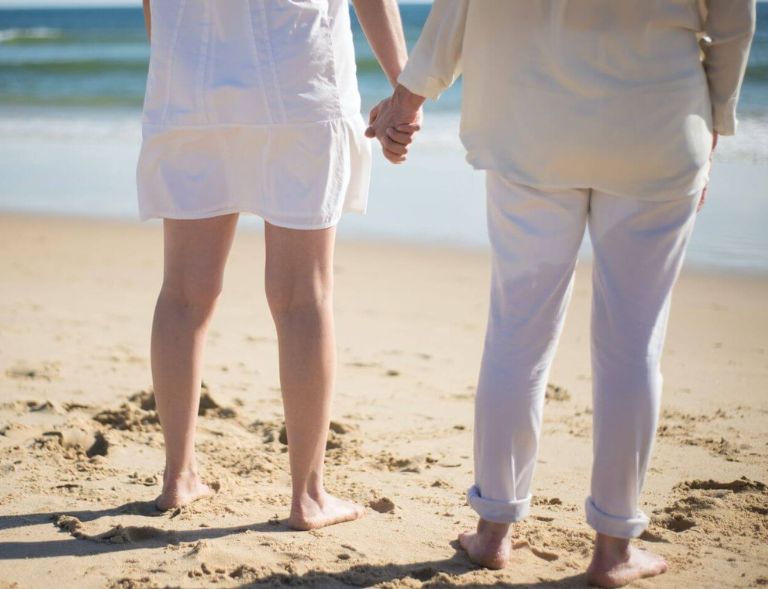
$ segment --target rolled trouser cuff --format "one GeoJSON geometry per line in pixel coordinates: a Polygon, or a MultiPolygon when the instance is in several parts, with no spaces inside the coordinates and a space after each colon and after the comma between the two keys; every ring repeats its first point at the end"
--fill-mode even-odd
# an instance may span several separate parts
{"type": "Polygon", "coordinates": [[[531,497],[520,500],[506,501],[483,498],[477,485],[472,485],[467,492],[467,499],[469,504],[479,515],[484,520],[497,523],[513,523],[523,520],[528,514],[530,509],[531,497]]]}
{"type": "Polygon", "coordinates": [[[588,524],[598,533],[614,537],[625,538],[635,538],[641,535],[648,525],[649,519],[647,515],[640,510],[633,518],[626,518],[607,514],[596,507],[590,496],[585,500],[586,519],[588,524]]]}

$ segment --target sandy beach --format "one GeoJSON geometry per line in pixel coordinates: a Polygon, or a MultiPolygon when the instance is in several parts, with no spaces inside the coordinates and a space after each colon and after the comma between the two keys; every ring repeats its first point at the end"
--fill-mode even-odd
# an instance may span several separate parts
{"type": "MultiPolygon", "coordinates": [[[[473,397],[486,321],[489,259],[484,251],[342,241],[337,252],[336,310],[339,351],[337,390],[327,462],[329,489],[368,506],[363,520],[308,533],[290,531],[281,521],[288,513],[287,448],[281,441],[282,418],[275,333],[263,294],[263,241],[257,231],[240,231],[228,266],[225,290],[209,336],[197,451],[204,477],[217,491],[214,496],[173,512],[154,511],[163,465],[162,437],[151,394],[149,339],[153,305],[160,284],[162,236],[157,224],[0,214],[0,588],[272,587],[582,587],[593,536],[582,513],[591,464],[591,399],[589,353],[590,265],[580,263],[573,301],[550,381],[532,517],[518,526],[512,567],[497,573],[476,568],[457,547],[456,535],[476,522],[463,494],[472,480],[473,397]]],[[[672,569],[661,578],[636,583],[637,588],[768,587],[768,275],[704,274],[686,268],[676,291],[665,355],[663,414],[642,505],[653,521],[639,543],[667,557],[672,569]]]]}

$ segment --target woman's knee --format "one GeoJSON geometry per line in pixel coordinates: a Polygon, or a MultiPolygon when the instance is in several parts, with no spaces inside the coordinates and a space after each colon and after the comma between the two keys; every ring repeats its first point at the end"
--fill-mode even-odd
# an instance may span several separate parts
{"type": "Polygon", "coordinates": [[[174,306],[180,310],[197,314],[209,314],[215,306],[223,290],[223,280],[219,277],[212,277],[208,276],[197,279],[191,279],[191,277],[177,278],[166,278],[163,282],[160,294],[161,301],[174,306]]]}
{"type": "Polygon", "coordinates": [[[292,273],[279,270],[273,271],[266,272],[265,289],[268,302],[271,312],[276,319],[296,317],[300,316],[308,319],[319,318],[330,309],[332,302],[332,278],[321,272],[313,273],[308,275],[292,273]]]}

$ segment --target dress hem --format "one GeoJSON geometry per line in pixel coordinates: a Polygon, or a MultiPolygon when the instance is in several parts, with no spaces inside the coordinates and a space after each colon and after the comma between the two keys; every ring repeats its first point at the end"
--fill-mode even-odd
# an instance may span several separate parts
{"type": "Polygon", "coordinates": [[[140,213],[139,218],[141,222],[153,219],[190,220],[199,220],[237,213],[257,216],[272,225],[283,228],[301,230],[317,230],[330,228],[338,224],[344,213],[356,213],[362,215],[366,215],[367,209],[350,209],[342,211],[339,215],[328,220],[317,223],[304,223],[278,220],[274,216],[251,209],[240,207],[230,207],[209,211],[161,212],[140,213]]]}

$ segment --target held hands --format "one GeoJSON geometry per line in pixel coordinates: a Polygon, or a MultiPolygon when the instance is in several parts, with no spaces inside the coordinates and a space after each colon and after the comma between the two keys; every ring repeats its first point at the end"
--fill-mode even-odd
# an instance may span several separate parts
{"type": "Polygon", "coordinates": [[[392,96],[383,100],[372,109],[369,118],[369,125],[365,133],[366,137],[378,139],[381,143],[384,156],[391,162],[397,164],[405,161],[409,146],[413,140],[413,136],[421,129],[422,115],[422,108],[425,98],[412,93],[402,85],[398,84],[392,96]]]}

